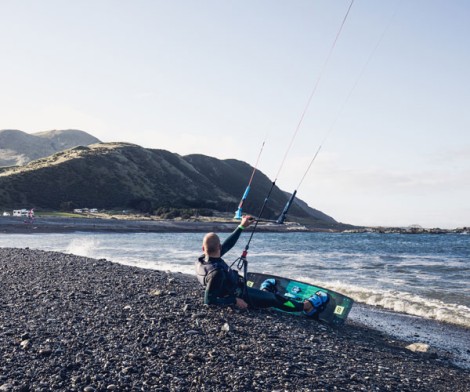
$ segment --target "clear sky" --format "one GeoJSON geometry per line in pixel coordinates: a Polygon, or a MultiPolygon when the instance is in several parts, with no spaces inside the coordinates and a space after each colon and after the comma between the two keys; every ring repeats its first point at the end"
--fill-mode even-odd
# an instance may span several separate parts
{"type": "Polygon", "coordinates": [[[0,0],[0,129],[17,129],[30,133],[55,129],[82,129],[104,141],[127,141],[144,147],[165,149],[181,154],[200,153],[221,158],[234,158],[254,164],[264,138],[266,142],[259,168],[273,180],[316,82],[318,86],[276,183],[283,189],[293,192],[319,145],[323,147],[298,192],[300,198],[341,222],[366,225],[420,226],[450,228],[470,225],[470,5],[468,0],[404,0],[398,1],[356,0],[328,63],[323,66],[351,0],[186,0],[71,0],[0,0]]]}

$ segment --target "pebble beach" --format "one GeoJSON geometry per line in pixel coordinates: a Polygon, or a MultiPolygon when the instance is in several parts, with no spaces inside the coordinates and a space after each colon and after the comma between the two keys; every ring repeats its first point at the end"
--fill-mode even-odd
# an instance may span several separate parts
{"type": "Polygon", "coordinates": [[[222,308],[203,305],[203,291],[194,276],[120,265],[104,259],[98,260],[60,253],[26,249],[0,248],[0,348],[2,360],[0,367],[0,391],[195,391],[469,391],[470,372],[451,364],[446,358],[434,353],[419,353],[405,349],[406,344],[374,330],[348,322],[338,330],[308,319],[269,310],[240,310],[229,307],[222,308]]]}

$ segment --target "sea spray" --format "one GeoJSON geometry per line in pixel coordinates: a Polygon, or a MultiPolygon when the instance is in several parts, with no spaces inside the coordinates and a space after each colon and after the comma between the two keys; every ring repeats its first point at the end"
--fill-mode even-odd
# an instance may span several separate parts
{"type": "Polygon", "coordinates": [[[73,238],[70,242],[65,251],[65,253],[76,254],[74,255],[89,257],[97,257],[98,255],[97,251],[99,248],[99,244],[100,242],[97,237],[92,237],[88,236],[84,237],[73,238]]]}

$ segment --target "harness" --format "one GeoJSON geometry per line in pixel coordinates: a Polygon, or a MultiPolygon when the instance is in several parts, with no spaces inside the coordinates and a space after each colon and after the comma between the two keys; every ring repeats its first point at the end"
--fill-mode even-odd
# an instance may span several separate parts
{"type": "Polygon", "coordinates": [[[199,282],[206,288],[208,278],[211,274],[217,271],[222,271],[225,275],[227,279],[228,284],[227,291],[234,291],[238,288],[239,277],[238,272],[233,270],[220,258],[207,258],[203,256],[196,261],[196,275],[199,282]]]}

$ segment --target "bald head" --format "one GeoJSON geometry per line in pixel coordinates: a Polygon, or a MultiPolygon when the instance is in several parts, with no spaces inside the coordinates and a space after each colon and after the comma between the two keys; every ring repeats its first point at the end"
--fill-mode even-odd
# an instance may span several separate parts
{"type": "Polygon", "coordinates": [[[203,251],[206,256],[215,257],[220,257],[220,253],[221,247],[220,240],[217,234],[216,234],[212,232],[207,234],[206,234],[203,240],[203,251]]]}

